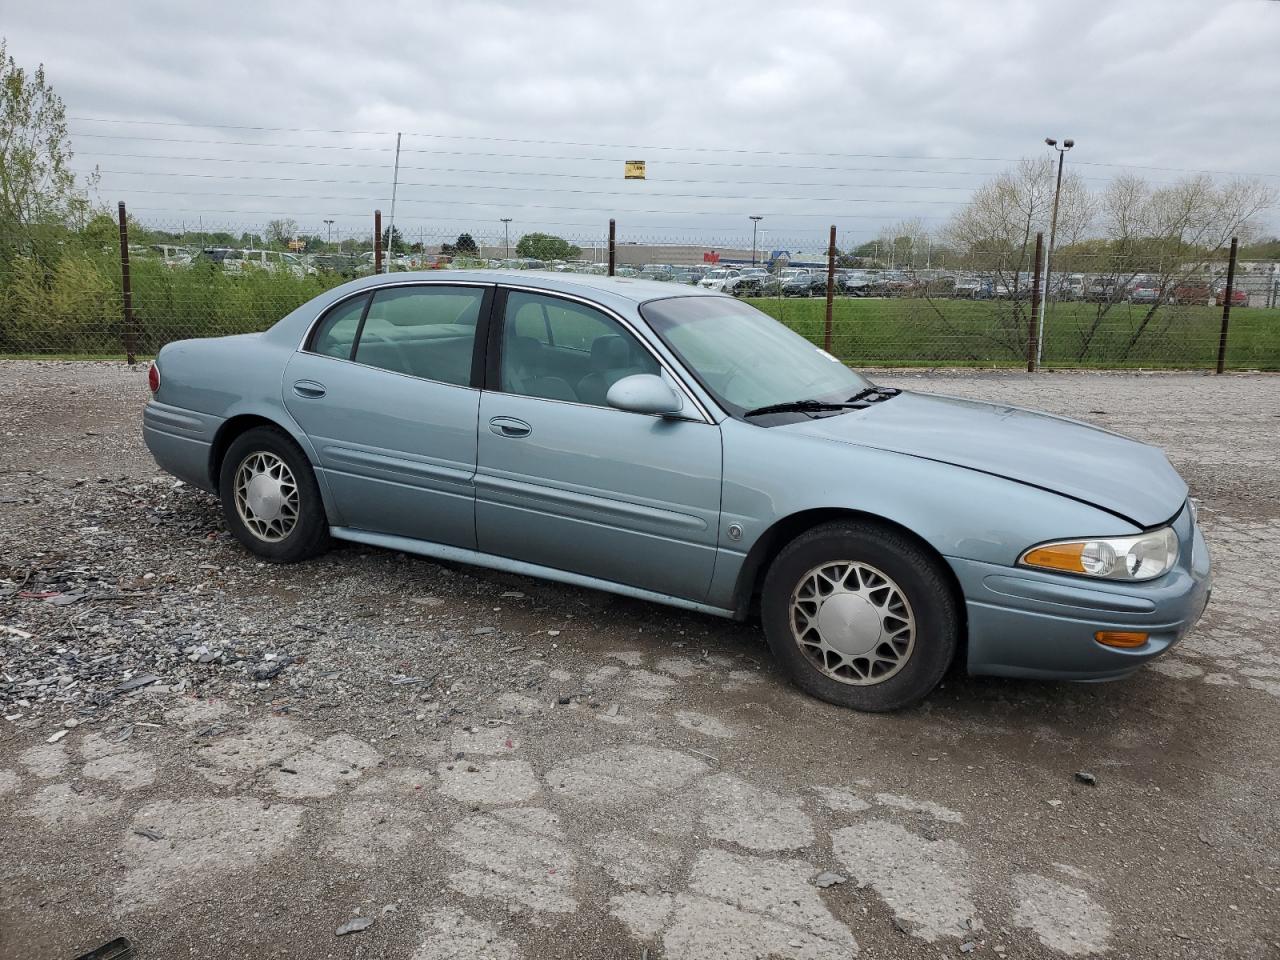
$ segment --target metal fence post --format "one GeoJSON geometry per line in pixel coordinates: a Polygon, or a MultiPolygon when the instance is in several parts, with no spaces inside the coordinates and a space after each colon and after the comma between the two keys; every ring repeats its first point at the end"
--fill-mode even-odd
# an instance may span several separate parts
{"type": "Polygon", "coordinates": [[[616,260],[616,222],[612,217],[609,221],[608,252],[608,276],[615,276],[616,260]]]}
{"type": "Polygon", "coordinates": [[[374,214],[374,270],[375,276],[382,273],[381,213],[380,209],[375,209],[374,214]]]}
{"type": "Polygon", "coordinates": [[[1224,374],[1227,347],[1229,322],[1237,257],[1238,240],[1234,236],[1231,241],[1226,284],[1224,291],[1224,302],[1216,368],[1216,374],[1224,374]]]}
{"type": "Polygon", "coordinates": [[[1035,372],[1040,361],[1041,356],[1043,329],[1040,308],[1045,292],[1042,288],[1043,254],[1043,232],[1037,232],[1036,240],[1032,293],[1032,306],[1028,326],[1028,344],[1027,367],[1028,372],[1035,372]]]}
{"type": "Polygon", "coordinates": [[[835,278],[836,241],[836,226],[831,224],[829,239],[827,279],[825,315],[824,340],[824,348],[827,353],[832,353],[833,345],[833,305],[835,278]]]}
{"type": "Polygon", "coordinates": [[[126,204],[121,200],[118,205],[120,256],[122,287],[122,343],[126,353],[127,364],[133,365],[136,361],[137,348],[135,319],[133,310],[128,240],[126,204]]]}

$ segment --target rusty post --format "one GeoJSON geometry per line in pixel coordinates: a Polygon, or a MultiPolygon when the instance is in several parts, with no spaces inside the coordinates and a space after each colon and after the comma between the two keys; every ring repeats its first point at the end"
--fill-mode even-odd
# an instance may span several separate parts
{"type": "Polygon", "coordinates": [[[137,344],[137,333],[132,301],[126,206],[124,201],[120,201],[118,205],[119,234],[122,287],[122,316],[123,320],[122,339],[128,364],[132,365],[136,362],[137,344]]]}
{"type": "Polygon", "coordinates": [[[826,293],[824,340],[824,348],[828,353],[832,353],[833,345],[833,304],[835,281],[836,242],[836,226],[832,225],[830,229],[826,293]]]}
{"type": "Polygon", "coordinates": [[[382,269],[381,212],[379,208],[374,211],[374,274],[382,274],[382,269]]]}
{"type": "Polygon", "coordinates": [[[1224,302],[1216,368],[1216,374],[1221,375],[1225,370],[1226,353],[1228,337],[1229,320],[1234,287],[1234,280],[1237,258],[1238,240],[1234,236],[1231,241],[1226,284],[1224,291],[1224,302]]]}
{"type": "Polygon", "coordinates": [[[1043,256],[1044,250],[1043,242],[1044,240],[1043,231],[1036,234],[1031,313],[1028,321],[1027,372],[1035,372],[1041,353],[1040,341],[1043,329],[1040,325],[1040,307],[1046,292],[1042,289],[1043,256]]]}
{"type": "Polygon", "coordinates": [[[609,222],[608,257],[608,276],[615,276],[616,260],[616,222],[612,217],[609,222]]]}

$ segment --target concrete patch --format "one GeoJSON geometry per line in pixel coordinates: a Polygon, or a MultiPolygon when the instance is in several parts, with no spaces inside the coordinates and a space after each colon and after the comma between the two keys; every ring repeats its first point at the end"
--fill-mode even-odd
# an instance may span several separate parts
{"type": "Polygon", "coordinates": [[[754,850],[771,852],[807,847],[815,841],[812,823],[804,812],[799,797],[781,795],[753,785],[732,775],[722,774],[710,777],[699,785],[699,799],[695,805],[701,810],[701,821],[711,837],[754,850]]]}
{"type": "Polygon", "coordinates": [[[1147,668],[1161,674],[1178,679],[1188,679],[1202,676],[1205,671],[1201,667],[1179,660],[1166,659],[1152,662],[1147,664],[1147,668]]]}
{"type": "Polygon", "coordinates": [[[15,771],[7,769],[0,769],[0,796],[15,792],[20,788],[22,780],[18,773],[15,771]]]}
{"type": "Polygon", "coordinates": [[[642,942],[656,939],[664,929],[673,907],[674,897],[670,894],[658,894],[652,895],[635,892],[628,892],[611,898],[609,912],[627,926],[634,937],[642,942]]]}
{"type": "Polygon", "coordinates": [[[572,759],[557,766],[547,773],[545,780],[553,792],[563,797],[584,802],[621,803],[655,799],[678,789],[707,770],[707,764],[690,756],[676,751],[650,747],[637,746],[605,750],[572,759]]]}
{"type": "Polygon", "coordinates": [[[669,677],[641,669],[632,669],[627,672],[625,694],[630,697],[657,702],[664,701],[670,697],[677,682],[669,677]]]}
{"type": "Polygon", "coordinates": [[[1012,920],[1015,925],[1031,929],[1044,945],[1068,955],[1075,956],[1105,951],[1110,935],[1110,916],[1107,910],[1093,900],[1084,890],[1036,874],[1020,874],[1013,878],[1014,893],[1017,901],[1012,920]]]}
{"type": "Polygon", "coordinates": [[[678,657],[676,658],[664,658],[659,660],[656,665],[656,670],[682,678],[689,678],[699,672],[699,667],[694,661],[687,658],[678,657]]]}
{"type": "Polygon", "coordinates": [[[101,797],[88,790],[76,791],[69,784],[59,783],[44,787],[26,801],[20,812],[50,827],[82,826],[116,813],[120,806],[120,800],[101,797]]]}
{"type": "Polygon", "coordinates": [[[674,716],[677,723],[686,729],[717,739],[732,739],[734,734],[731,728],[714,717],[692,711],[675,711],[674,716]]]}
{"type": "Polygon", "coordinates": [[[194,727],[208,724],[225,716],[230,711],[225,701],[203,700],[191,698],[164,713],[164,718],[168,721],[184,727],[194,727]]]}
{"type": "Polygon", "coordinates": [[[618,660],[628,667],[638,667],[643,661],[644,655],[641,651],[629,650],[611,652],[604,654],[605,658],[618,660]]]}
{"type": "Polygon", "coordinates": [[[430,771],[415,768],[397,767],[380,776],[365,778],[351,792],[358,796],[420,796],[432,786],[434,778],[430,771]]]}
{"type": "Polygon", "coordinates": [[[198,770],[205,779],[219,786],[231,786],[273,763],[280,762],[310,745],[310,739],[301,733],[292,722],[275,718],[269,718],[252,723],[246,732],[220,737],[201,749],[198,754],[198,770]]]}
{"type": "Polygon", "coordinates": [[[871,885],[915,936],[931,942],[943,936],[960,936],[980,927],[969,881],[968,854],[952,841],[928,841],[888,821],[874,820],[837,830],[832,837],[834,855],[861,885],[871,885]]]}
{"type": "Polygon", "coordinates": [[[676,848],[657,843],[649,843],[627,831],[613,831],[600,837],[593,842],[591,848],[600,866],[617,883],[623,886],[648,886],[665,880],[679,861],[681,853],[676,848]]]}
{"type": "Polygon", "coordinates": [[[345,805],[334,819],[333,825],[321,849],[322,853],[354,866],[382,865],[403,853],[416,834],[427,832],[422,822],[399,803],[384,801],[355,801],[345,805]]]}
{"type": "Polygon", "coordinates": [[[457,753],[497,756],[511,753],[519,748],[519,741],[510,727],[505,726],[456,729],[451,736],[452,750],[457,753]]]}
{"type": "Polygon", "coordinates": [[[151,785],[155,781],[156,770],[154,757],[148,753],[127,749],[128,743],[115,744],[96,734],[91,734],[81,743],[81,754],[88,761],[82,771],[85,776],[94,779],[115,782],[121,789],[132,790],[151,785]]]}
{"type": "Polygon", "coordinates": [[[506,905],[511,912],[530,911],[535,920],[540,914],[576,912],[577,903],[573,896],[575,860],[562,841],[558,821],[546,811],[515,808],[490,814],[473,815],[454,825],[445,844],[446,849],[464,865],[449,875],[448,883],[451,888],[468,896],[491,899],[506,905]]]}
{"type": "Polygon", "coordinates": [[[432,931],[410,960],[519,960],[521,955],[516,945],[510,940],[500,935],[493,924],[475,919],[460,911],[452,909],[429,911],[422,920],[432,931]]]}
{"type": "Polygon", "coordinates": [[[815,872],[811,864],[739,856],[714,849],[701,852],[691,874],[689,891],[675,896],[632,893],[611,898],[610,910],[639,940],[654,940],[663,930],[662,945],[669,960],[729,960],[741,957],[800,958],[804,960],[846,960],[857,953],[858,947],[851,933],[828,912],[817,890],[807,880],[815,872]]]}
{"type": "Polygon", "coordinates": [[[904,796],[878,792],[875,796],[876,803],[910,812],[923,813],[941,822],[956,824],[964,824],[963,815],[956,811],[930,801],[916,799],[904,796]]]}
{"type": "Polygon", "coordinates": [[[367,744],[345,734],[339,734],[289,755],[270,767],[266,775],[266,783],[281,796],[294,799],[327,797],[333,794],[343,785],[358,781],[366,770],[376,766],[381,758],[379,753],[367,744]]]}
{"type": "Polygon", "coordinates": [[[65,746],[61,743],[56,744],[42,744],[26,749],[19,754],[18,760],[30,773],[39,778],[48,779],[62,775],[67,769],[69,759],[65,746]]]}
{"type": "Polygon", "coordinates": [[[279,803],[266,808],[257,800],[215,799],[199,801],[160,801],[146,805],[137,812],[121,845],[126,872],[116,896],[121,913],[162,902],[167,895],[182,887],[198,887],[215,877],[253,869],[284,850],[297,836],[303,808],[279,803]],[[156,842],[133,831],[148,830],[161,836],[156,842]]]}
{"type": "Polygon", "coordinates": [[[824,787],[813,788],[818,795],[822,804],[833,812],[855,813],[864,811],[870,808],[870,804],[852,792],[841,788],[824,787]]]}
{"type": "Polygon", "coordinates": [[[535,796],[539,790],[539,784],[529,764],[518,760],[489,760],[473,763],[464,760],[440,764],[436,771],[441,782],[439,792],[460,802],[491,805],[520,803],[535,796]]]}
{"type": "Polygon", "coordinates": [[[507,691],[499,695],[498,704],[505,714],[521,717],[528,717],[536,715],[547,710],[547,703],[525,695],[507,691]]]}

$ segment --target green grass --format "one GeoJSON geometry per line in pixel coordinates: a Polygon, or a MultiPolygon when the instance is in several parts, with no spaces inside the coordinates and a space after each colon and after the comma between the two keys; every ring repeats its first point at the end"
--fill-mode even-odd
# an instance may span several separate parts
{"type": "MultiPolygon", "coordinates": [[[[866,366],[1025,366],[1029,305],[983,301],[837,298],[833,305],[833,352],[848,363],[866,366]]],[[[1161,306],[1143,326],[1148,310],[1141,305],[1119,304],[1101,313],[1097,304],[1056,302],[1047,308],[1043,362],[1045,366],[1095,368],[1137,367],[1181,369],[1211,369],[1216,363],[1222,309],[1199,306],[1161,306]]],[[[1280,370],[1280,309],[1234,308],[1231,315],[1226,366],[1236,369],[1280,370]]],[[[816,343],[824,343],[825,299],[760,298],[748,301],[816,343]]]]}

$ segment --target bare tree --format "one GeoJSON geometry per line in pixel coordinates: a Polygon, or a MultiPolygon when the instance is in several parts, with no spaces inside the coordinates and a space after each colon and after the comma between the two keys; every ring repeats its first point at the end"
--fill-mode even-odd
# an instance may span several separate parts
{"type": "Polygon", "coordinates": [[[298,223],[292,219],[275,219],[270,221],[267,226],[267,239],[268,243],[283,247],[296,237],[298,230],[298,223]]]}
{"type": "MultiPolygon", "coordinates": [[[[1029,298],[1035,233],[1049,230],[1057,173],[1055,158],[1047,156],[1021,160],[1017,165],[978,189],[965,207],[957,213],[944,232],[944,239],[958,251],[969,267],[991,279],[994,295],[1011,300],[1012,310],[1000,313],[999,340],[1015,354],[1020,354],[1032,332],[1032,321],[1026,302],[1029,298]]],[[[1070,170],[1063,177],[1057,232],[1059,245],[1069,246],[1084,236],[1094,217],[1094,201],[1081,179],[1070,170]]]]}

